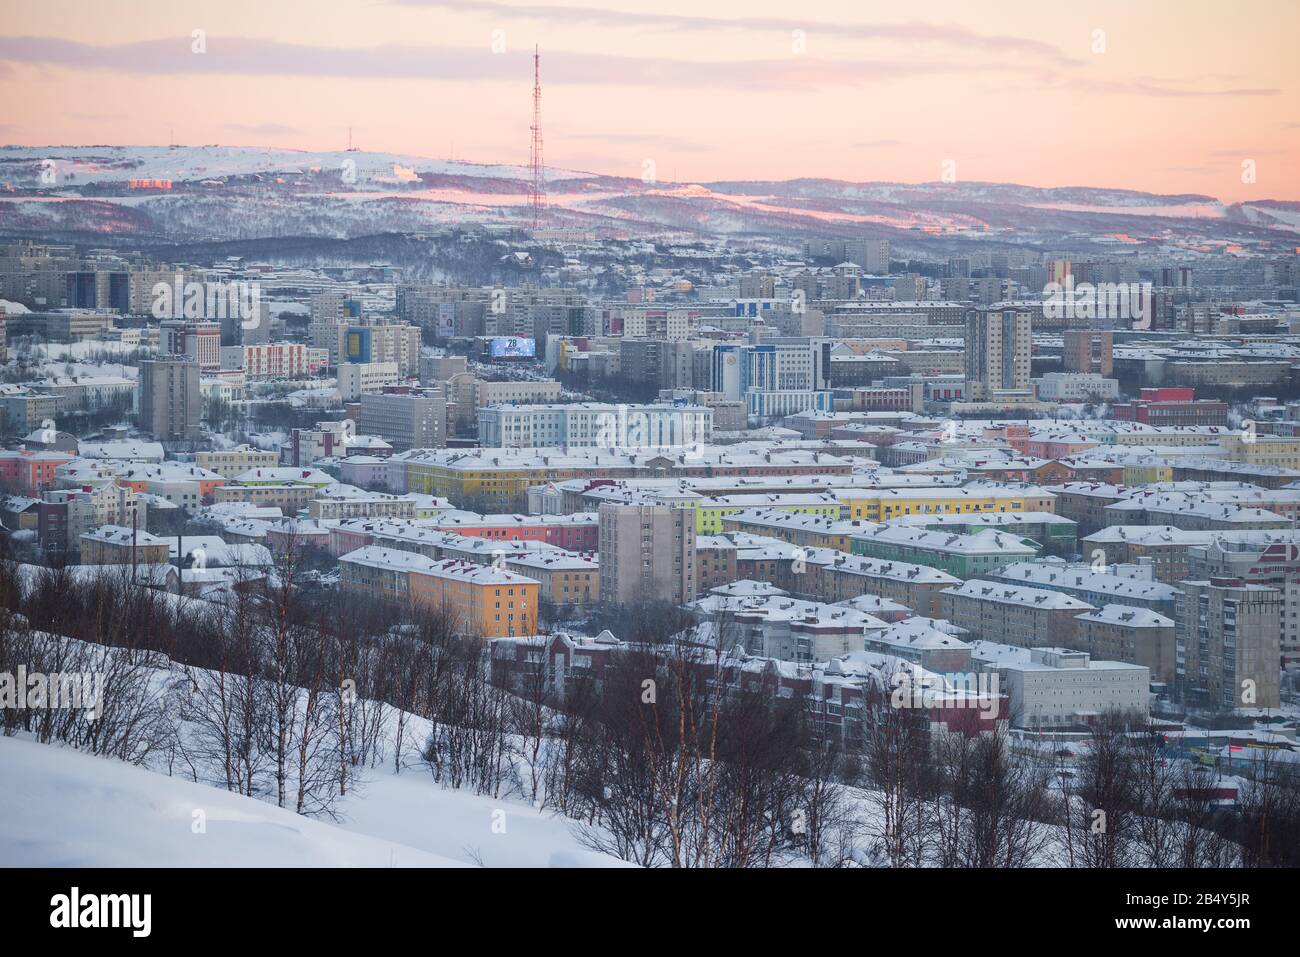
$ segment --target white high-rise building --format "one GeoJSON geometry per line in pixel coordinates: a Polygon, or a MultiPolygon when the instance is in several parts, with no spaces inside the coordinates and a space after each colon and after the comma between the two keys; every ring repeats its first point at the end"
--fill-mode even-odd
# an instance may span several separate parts
{"type": "Polygon", "coordinates": [[[638,448],[684,446],[708,442],[712,430],[712,409],[703,406],[668,404],[629,405],[590,403],[502,406],[480,408],[479,413],[479,444],[484,447],[512,447],[525,448],[558,447],[638,448]]]}
{"type": "Polygon", "coordinates": [[[364,393],[381,391],[385,386],[398,384],[399,378],[399,368],[397,362],[379,362],[357,363],[345,362],[338,365],[338,386],[341,400],[345,402],[356,400],[364,393]]]}

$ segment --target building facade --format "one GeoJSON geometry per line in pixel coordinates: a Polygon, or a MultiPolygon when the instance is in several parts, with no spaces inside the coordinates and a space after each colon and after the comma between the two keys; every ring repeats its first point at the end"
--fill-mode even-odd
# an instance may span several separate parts
{"type": "Polygon", "coordinates": [[[695,527],[691,511],[663,505],[602,504],[599,511],[600,598],[602,602],[619,605],[658,600],[680,605],[692,600],[696,594],[695,527]]]}

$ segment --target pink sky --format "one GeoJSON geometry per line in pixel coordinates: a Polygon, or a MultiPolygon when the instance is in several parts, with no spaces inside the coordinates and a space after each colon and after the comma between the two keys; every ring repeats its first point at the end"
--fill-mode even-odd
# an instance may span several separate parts
{"type": "Polygon", "coordinates": [[[345,146],[349,125],[362,148],[483,162],[527,162],[533,43],[542,45],[547,165],[638,177],[650,159],[661,181],[813,177],[914,182],[938,180],[948,159],[959,178],[1050,186],[1086,185],[1207,194],[1227,200],[1300,198],[1300,60],[1294,52],[1300,17],[1296,0],[1154,0],[1063,4],[1041,0],[930,0],[907,4],[614,0],[549,3],[507,0],[47,0],[41,4],[0,0],[0,142],[29,145],[166,143],[172,129],[178,142],[325,149],[345,146]],[[194,30],[206,31],[206,53],[193,53],[194,30]],[[1244,160],[1254,160],[1256,183],[1242,182],[1244,160]]]}

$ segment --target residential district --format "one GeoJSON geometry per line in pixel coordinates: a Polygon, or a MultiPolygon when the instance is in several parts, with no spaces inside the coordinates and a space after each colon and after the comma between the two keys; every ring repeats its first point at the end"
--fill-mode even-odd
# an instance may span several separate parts
{"type": "Polygon", "coordinates": [[[1221,770],[1215,799],[1234,800],[1237,766],[1262,749],[1295,757],[1300,692],[1300,256],[1163,251],[1111,255],[980,251],[939,261],[896,259],[887,240],[810,239],[778,252],[718,245],[609,247],[588,236],[523,237],[508,231],[488,236],[521,279],[517,284],[458,285],[415,280],[385,263],[306,269],[241,258],[178,264],[108,249],[18,241],[0,247],[3,364],[0,516],[10,558],[29,568],[119,571],[139,586],[210,602],[273,586],[287,549],[308,556],[302,586],[446,612],[458,633],[488,639],[494,681],[542,668],[555,696],[647,639],[647,608],[671,608],[720,645],[727,663],[776,695],[814,701],[841,734],[857,733],[873,686],[903,670],[923,689],[931,723],[975,735],[1001,724],[1023,740],[1080,741],[1103,714],[1136,714],[1166,735],[1172,759],[1221,770]],[[970,675],[979,680],[981,708],[970,709],[970,675]]]}

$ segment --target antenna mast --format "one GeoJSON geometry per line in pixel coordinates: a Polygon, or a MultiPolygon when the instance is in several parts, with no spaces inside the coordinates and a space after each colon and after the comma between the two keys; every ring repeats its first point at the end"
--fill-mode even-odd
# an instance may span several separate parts
{"type": "Polygon", "coordinates": [[[540,228],[545,202],[544,171],[540,112],[541,108],[540,61],[539,47],[535,45],[534,62],[533,116],[531,128],[531,153],[530,157],[531,175],[530,198],[532,225],[534,229],[540,228]]]}

